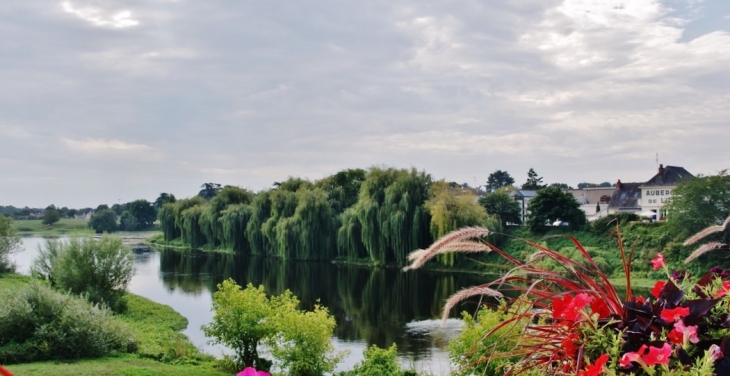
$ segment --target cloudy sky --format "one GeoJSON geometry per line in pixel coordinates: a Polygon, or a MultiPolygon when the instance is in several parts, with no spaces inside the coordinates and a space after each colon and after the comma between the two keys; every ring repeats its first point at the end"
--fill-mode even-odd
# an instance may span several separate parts
{"type": "Polygon", "coordinates": [[[163,191],[182,197],[193,196],[204,182],[235,185],[258,191],[292,175],[316,180],[346,168],[385,166],[422,169],[439,179],[482,185],[493,170],[508,170],[520,184],[531,166],[548,182],[647,181],[656,171],[656,153],[660,163],[685,167],[692,173],[711,174],[730,166],[730,7],[728,0],[642,0],[396,1],[350,1],[80,0],[58,1],[0,1],[0,205],[81,207],[156,198],[163,191]]]}

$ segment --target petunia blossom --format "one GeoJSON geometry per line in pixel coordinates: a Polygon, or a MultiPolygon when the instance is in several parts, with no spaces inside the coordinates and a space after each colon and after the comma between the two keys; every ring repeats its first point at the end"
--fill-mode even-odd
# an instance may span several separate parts
{"type": "Polygon", "coordinates": [[[662,290],[666,284],[666,281],[657,281],[654,286],[651,290],[651,294],[657,299],[658,299],[660,295],[662,290]]]}
{"type": "Polygon", "coordinates": [[[718,290],[717,294],[716,294],[718,298],[723,297],[729,292],[730,292],[730,281],[723,281],[721,288],[718,290]]]}
{"type": "Polygon", "coordinates": [[[609,360],[609,356],[606,354],[602,354],[596,361],[593,365],[588,365],[585,370],[579,372],[578,375],[581,376],[599,376],[603,372],[604,366],[607,362],[609,360]]]}
{"type": "Polygon", "coordinates": [[[658,364],[668,364],[670,355],[672,354],[672,346],[668,343],[665,342],[663,346],[660,348],[652,346],[647,347],[649,350],[647,354],[643,355],[642,358],[647,366],[652,366],[658,364]]]}
{"type": "Polygon", "coordinates": [[[646,345],[642,345],[638,352],[627,352],[619,359],[619,363],[622,368],[629,368],[632,362],[636,362],[642,364],[644,363],[642,359],[640,354],[644,352],[646,348],[646,345]]]}
{"type": "Polygon", "coordinates": [[[683,321],[680,320],[674,324],[674,328],[672,332],[676,331],[682,334],[682,340],[681,344],[685,345],[690,342],[695,344],[699,342],[699,338],[697,332],[698,327],[693,325],[691,326],[685,326],[683,321]]]}
{"type": "Polygon", "coordinates": [[[690,309],[685,307],[678,307],[673,309],[663,309],[661,312],[660,317],[664,320],[668,322],[675,322],[686,316],[690,314],[690,309]]]}
{"type": "Polygon", "coordinates": [[[666,262],[662,253],[661,252],[657,254],[657,257],[651,260],[653,270],[657,270],[665,266],[666,266],[666,262]]]}
{"type": "Polygon", "coordinates": [[[573,321],[577,319],[580,314],[580,311],[588,305],[594,298],[585,293],[580,293],[573,297],[569,295],[564,295],[562,299],[556,298],[552,300],[553,312],[552,311],[553,318],[573,321]]]}
{"type": "Polygon", "coordinates": [[[236,375],[237,376],[271,376],[268,372],[262,371],[257,371],[255,368],[251,367],[247,367],[236,375]]]}

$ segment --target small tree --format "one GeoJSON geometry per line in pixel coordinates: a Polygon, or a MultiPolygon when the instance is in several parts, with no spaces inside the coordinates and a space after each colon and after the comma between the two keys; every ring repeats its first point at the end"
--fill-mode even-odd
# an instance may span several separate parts
{"type": "Polygon", "coordinates": [[[138,224],[138,229],[150,227],[156,219],[157,215],[156,210],[152,204],[146,200],[141,199],[133,201],[129,205],[129,212],[133,215],[136,220],[138,224]]]}
{"type": "Polygon", "coordinates": [[[138,229],[141,227],[138,221],[133,214],[129,211],[124,211],[120,217],[120,223],[119,227],[123,230],[128,231],[133,231],[138,229]]]}
{"type": "Polygon", "coordinates": [[[479,198],[478,203],[486,209],[488,214],[495,215],[500,219],[502,225],[506,225],[507,223],[516,224],[521,224],[521,215],[520,204],[506,193],[502,192],[494,192],[479,198]]]}
{"type": "Polygon", "coordinates": [[[129,282],[134,274],[134,263],[132,251],[124,245],[121,238],[105,236],[98,240],[90,236],[82,238],[74,237],[67,241],[47,240],[45,248],[40,249],[31,269],[33,274],[49,281],[55,286],[64,291],[69,291],[75,294],[86,294],[89,300],[96,303],[104,303],[114,310],[120,311],[124,308],[120,299],[123,295],[129,282]]]}
{"type": "Polygon", "coordinates": [[[571,193],[565,192],[558,188],[552,187],[548,187],[539,191],[535,197],[529,201],[528,208],[529,213],[528,223],[532,231],[536,232],[544,229],[547,223],[552,223],[558,220],[567,222],[572,229],[578,229],[587,223],[585,213],[580,209],[580,205],[571,193]]]}
{"type": "Polygon", "coordinates": [[[92,215],[89,221],[89,227],[93,229],[97,233],[110,233],[117,229],[117,217],[116,213],[112,210],[107,208],[108,209],[103,209],[96,212],[92,215]]]}
{"type": "Polygon", "coordinates": [[[10,259],[10,255],[21,251],[21,241],[12,225],[11,219],[3,215],[0,215],[0,274],[11,271],[14,269],[12,261],[10,259]]]}
{"type": "Polygon", "coordinates": [[[46,225],[52,226],[60,220],[60,215],[58,211],[59,210],[53,209],[46,209],[44,213],[44,217],[43,218],[42,223],[46,225]]]}
{"type": "Polygon", "coordinates": [[[540,190],[546,186],[542,184],[543,178],[538,176],[534,169],[530,168],[527,174],[528,176],[527,181],[522,185],[521,189],[526,190],[540,190]]]}
{"type": "Polygon", "coordinates": [[[671,200],[664,208],[668,214],[668,222],[674,231],[681,236],[687,236],[695,233],[710,225],[722,223],[730,214],[730,177],[725,170],[721,170],[717,175],[705,176],[700,175],[695,178],[680,181],[673,191],[671,200]]]}
{"type": "Polygon", "coordinates": [[[487,192],[492,192],[502,187],[512,185],[516,182],[514,179],[507,171],[498,170],[489,175],[486,186],[487,192]]]}
{"type": "Polygon", "coordinates": [[[335,325],[334,319],[323,306],[317,305],[313,311],[298,311],[299,300],[288,290],[279,296],[268,299],[263,286],[255,287],[249,283],[244,290],[229,278],[219,285],[213,296],[214,321],[202,327],[205,335],[214,339],[209,342],[216,344],[223,344],[235,351],[240,368],[253,366],[258,369],[269,369],[270,362],[259,357],[258,346],[264,342],[270,347],[272,355],[278,360],[281,368],[287,370],[286,374],[298,376],[313,376],[332,372],[343,355],[334,353],[334,349],[330,341],[335,325]]]}

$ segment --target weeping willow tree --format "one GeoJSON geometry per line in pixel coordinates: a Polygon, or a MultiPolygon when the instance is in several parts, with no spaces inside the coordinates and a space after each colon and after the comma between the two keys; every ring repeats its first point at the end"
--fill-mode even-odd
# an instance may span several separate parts
{"type": "Polygon", "coordinates": [[[247,190],[233,186],[227,185],[218,192],[216,196],[211,199],[206,207],[199,220],[201,231],[204,235],[208,246],[214,248],[220,245],[223,241],[223,230],[219,221],[222,212],[232,205],[243,204],[248,204],[252,201],[253,193],[247,190]]]}
{"type": "Polygon", "coordinates": [[[218,220],[220,225],[222,236],[221,240],[223,247],[230,249],[236,252],[250,252],[250,247],[248,239],[245,235],[247,226],[253,214],[253,210],[251,205],[241,204],[236,204],[227,207],[225,210],[221,211],[218,220]]]}
{"type": "Polygon", "coordinates": [[[272,209],[270,197],[272,191],[262,191],[255,196],[251,204],[251,217],[246,226],[245,237],[247,238],[252,254],[268,255],[272,253],[272,246],[262,231],[263,226],[271,215],[272,209]]]}
{"type": "MultiPolygon", "coordinates": [[[[189,240],[191,236],[191,232],[192,228],[187,227],[183,218],[183,212],[194,207],[201,207],[206,205],[205,199],[197,196],[191,198],[179,200],[173,204],[173,213],[175,226],[183,243],[190,244],[189,240]]],[[[196,228],[196,232],[200,231],[196,228]]],[[[197,220],[196,222],[196,226],[197,228],[197,220]]]]}
{"type": "MultiPolygon", "coordinates": [[[[358,201],[352,208],[360,225],[360,239],[372,262],[378,264],[394,263],[404,265],[408,253],[415,249],[426,246],[432,241],[429,232],[429,216],[423,205],[427,198],[432,181],[430,175],[414,170],[383,169],[374,167],[370,169],[366,178],[361,187],[358,201]]],[[[356,250],[357,236],[351,230],[340,228],[338,244],[348,245],[348,254],[356,250]]],[[[343,225],[352,226],[351,218],[343,218],[343,225]],[[346,223],[344,219],[351,220],[346,223]]]]}
{"type": "Polygon", "coordinates": [[[362,241],[362,229],[355,208],[348,208],[339,216],[341,225],[337,234],[337,252],[339,257],[344,257],[350,260],[355,260],[370,257],[362,241]]]}
{"type": "MultiPolygon", "coordinates": [[[[431,188],[431,196],[425,204],[426,208],[430,214],[430,233],[434,239],[438,239],[450,232],[468,226],[488,226],[489,219],[486,209],[479,204],[475,195],[471,191],[466,190],[459,186],[453,187],[441,179],[441,181],[435,182],[431,188]]],[[[442,264],[451,266],[454,262],[454,253],[449,253],[439,257],[442,264]]]]}
{"type": "Polygon", "coordinates": [[[202,248],[206,243],[206,238],[200,228],[199,222],[201,217],[205,211],[205,205],[198,205],[186,209],[181,212],[180,223],[181,236],[184,243],[188,244],[191,248],[202,248]]]}
{"type": "Polygon", "coordinates": [[[164,240],[168,242],[180,237],[180,233],[179,229],[175,225],[176,220],[174,203],[164,203],[158,212],[158,218],[162,232],[163,232],[164,240]]]}

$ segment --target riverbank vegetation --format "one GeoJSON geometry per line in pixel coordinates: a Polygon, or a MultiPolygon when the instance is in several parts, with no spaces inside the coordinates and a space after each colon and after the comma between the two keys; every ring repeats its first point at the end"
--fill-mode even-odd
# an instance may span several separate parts
{"type": "MultiPolygon", "coordinates": [[[[38,284],[30,277],[13,274],[0,275],[0,296],[4,305],[16,300],[15,295],[43,297],[43,302],[53,305],[54,309],[45,312],[68,319],[51,320],[50,325],[40,325],[36,331],[27,331],[38,336],[35,341],[41,340],[47,345],[37,346],[22,356],[45,354],[56,361],[39,361],[8,365],[8,359],[0,359],[15,376],[32,375],[155,375],[188,374],[220,376],[229,374],[215,370],[217,363],[211,356],[201,354],[180,331],[186,328],[187,320],[169,307],[132,294],[125,294],[127,310],[123,313],[114,315],[90,304],[83,299],[56,292],[38,284]],[[68,349],[72,353],[49,351],[54,346],[71,343],[74,331],[64,325],[79,326],[78,333],[88,335],[92,339],[109,331],[110,335],[97,341],[82,340],[81,346],[68,349]],[[120,338],[118,346],[102,358],[91,359],[79,353],[84,347],[114,343],[109,338],[120,338]],[[108,331],[87,334],[99,325],[108,331]],[[60,336],[52,343],[53,335],[60,336]]],[[[44,315],[34,314],[19,318],[8,316],[14,311],[28,306],[24,304],[16,304],[16,308],[10,306],[0,311],[0,321],[11,325],[0,325],[1,330],[17,327],[21,323],[31,320],[41,320],[44,315]]],[[[16,342],[10,349],[29,345],[16,342]]],[[[0,352],[4,353],[6,347],[3,342],[0,352]]],[[[2,339],[9,338],[2,334],[2,339]]]]}

